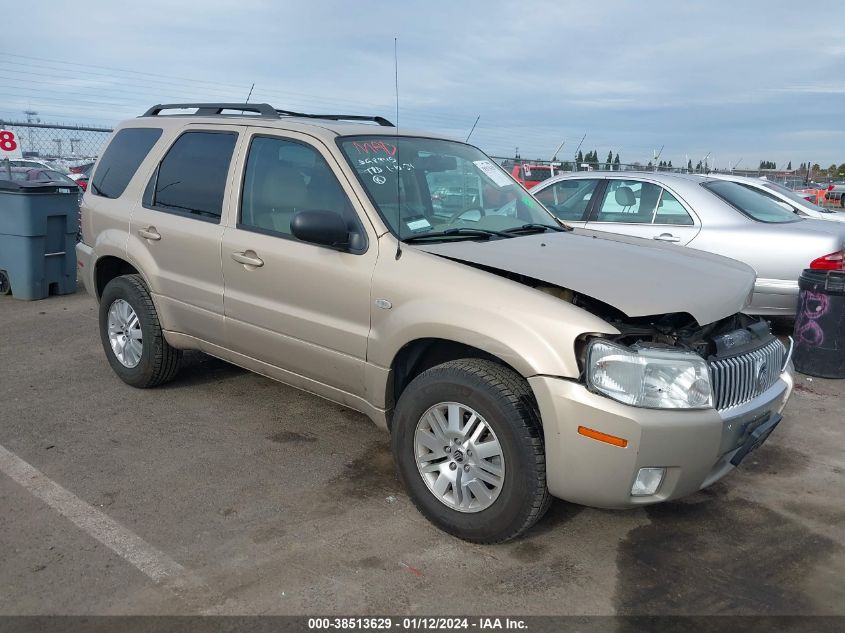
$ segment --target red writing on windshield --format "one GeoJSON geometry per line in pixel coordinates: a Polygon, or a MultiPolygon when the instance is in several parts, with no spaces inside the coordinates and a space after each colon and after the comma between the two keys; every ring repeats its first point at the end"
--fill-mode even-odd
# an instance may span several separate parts
{"type": "Polygon", "coordinates": [[[397,149],[395,145],[383,142],[384,141],[375,141],[373,142],[353,142],[352,144],[359,153],[367,154],[374,153],[384,153],[390,156],[395,156],[397,149]]]}

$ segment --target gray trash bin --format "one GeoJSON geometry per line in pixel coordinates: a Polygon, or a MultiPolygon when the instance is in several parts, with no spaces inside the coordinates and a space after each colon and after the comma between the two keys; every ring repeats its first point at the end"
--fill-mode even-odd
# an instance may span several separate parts
{"type": "Polygon", "coordinates": [[[0,288],[10,288],[12,295],[18,299],[31,300],[44,298],[51,294],[68,294],[76,291],[76,263],[75,252],[76,238],[79,228],[78,188],[59,183],[24,182],[0,180],[0,288]]]}

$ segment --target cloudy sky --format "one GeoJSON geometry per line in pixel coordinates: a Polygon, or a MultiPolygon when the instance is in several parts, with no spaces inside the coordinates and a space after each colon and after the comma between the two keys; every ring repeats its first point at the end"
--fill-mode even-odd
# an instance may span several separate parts
{"type": "Polygon", "coordinates": [[[90,0],[78,2],[18,3],[0,51],[0,118],[21,119],[24,108],[36,109],[42,120],[108,125],[142,112],[154,102],[244,100],[254,81],[252,99],[295,110],[379,114],[395,119],[393,37],[399,37],[400,126],[431,129],[464,138],[480,114],[472,141],[490,154],[548,158],[565,139],[561,157],[570,157],[586,132],[583,150],[597,149],[602,160],[610,149],[624,162],[647,161],[663,145],[662,158],[681,165],[689,157],[694,163],[709,153],[716,166],[756,166],[761,158],[785,163],[845,163],[845,4],[840,0],[807,3],[766,1],[644,2],[342,1],[309,0],[305,2],[259,0],[131,3],[90,0]]]}

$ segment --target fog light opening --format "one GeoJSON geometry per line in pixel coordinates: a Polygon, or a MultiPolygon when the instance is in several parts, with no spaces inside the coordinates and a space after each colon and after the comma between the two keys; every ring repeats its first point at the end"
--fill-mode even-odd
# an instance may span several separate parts
{"type": "Polygon", "coordinates": [[[631,490],[631,496],[647,496],[654,495],[660,487],[666,472],[666,468],[649,467],[640,469],[631,490]]]}

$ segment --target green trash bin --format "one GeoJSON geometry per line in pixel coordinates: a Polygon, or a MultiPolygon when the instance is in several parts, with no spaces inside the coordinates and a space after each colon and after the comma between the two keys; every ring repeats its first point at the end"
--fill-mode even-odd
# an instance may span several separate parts
{"type": "Polygon", "coordinates": [[[69,294],[76,292],[76,268],[75,247],[79,224],[78,188],[61,183],[0,180],[0,291],[10,291],[15,298],[26,300],[42,299],[51,294],[69,294]]]}

